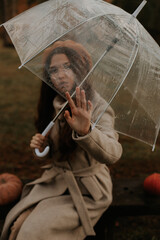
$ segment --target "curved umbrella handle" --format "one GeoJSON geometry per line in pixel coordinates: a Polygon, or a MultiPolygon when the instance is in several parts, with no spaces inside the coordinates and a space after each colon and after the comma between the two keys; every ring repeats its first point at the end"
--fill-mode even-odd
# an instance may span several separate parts
{"type": "MultiPolygon", "coordinates": [[[[39,157],[43,157],[47,155],[49,151],[50,147],[48,146],[47,145],[43,152],[40,152],[38,148],[35,149],[35,154],[39,157]]],[[[42,133],[43,136],[46,136],[49,131],[50,131],[54,124],[54,123],[55,122],[51,121],[42,133]]]]}
{"type": "Polygon", "coordinates": [[[48,147],[47,145],[43,152],[40,152],[38,148],[35,149],[35,154],[39,157],[45,157],[48,153],[50,149],[49,145],[48,147]]]}

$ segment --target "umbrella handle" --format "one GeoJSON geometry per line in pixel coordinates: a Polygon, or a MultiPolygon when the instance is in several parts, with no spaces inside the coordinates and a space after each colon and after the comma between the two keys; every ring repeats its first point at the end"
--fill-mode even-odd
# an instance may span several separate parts
{"type": "MultiPolygon", "coordinates": [[[[45,157],[48,153],[50,149],[49,145],[48,147],[47,145],[43,152],[40,152],[38,148],[35,148],[35,154],[39,157],[45,157]]],[[[42,133],[42,136],[46,136],[51,129],[53,127],[54,123],[55,122],[51,121],[42,133]]]]}
{"type": "Polygon", "coordinates": [[[43,152],[40,152],[38,148],[35,149],[35,154],[39,157],[45,157],[48,153],[50,149],[50,148],[48,145],[44,150],[43,152]]]}

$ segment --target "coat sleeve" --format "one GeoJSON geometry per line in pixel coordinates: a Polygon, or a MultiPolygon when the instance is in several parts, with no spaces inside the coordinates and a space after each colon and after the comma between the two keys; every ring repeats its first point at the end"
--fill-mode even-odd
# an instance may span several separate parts
{"type": "Polygon", "coordinates": [[[118,141],[118,135],[116,131],[114,129],[114,117],[115,119],[114,113],[111,107],[109,107],[107,111],[104,113],[99,122],[97,126],[91,129],[90,133],[84,136],[77,136],[75,132],[73,130],[72,137],[79,145],[82,148],[90,155],[95,159],[100,162],[109,165],[114,163],[119,160],[122,154],[122,147],[120,143],[118,141]]]}

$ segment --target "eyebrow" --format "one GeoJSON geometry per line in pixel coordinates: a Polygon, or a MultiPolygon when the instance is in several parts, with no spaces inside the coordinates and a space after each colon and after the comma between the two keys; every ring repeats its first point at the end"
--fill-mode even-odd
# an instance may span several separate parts
{"type": "Polygon", "coordinates": [[[49,67],[50,69],[56,67],[63,65],[65,65],[70,64],[69,60],[68,62],[64,62],[63,64],[59,65],[54,65],[49,67]]]}

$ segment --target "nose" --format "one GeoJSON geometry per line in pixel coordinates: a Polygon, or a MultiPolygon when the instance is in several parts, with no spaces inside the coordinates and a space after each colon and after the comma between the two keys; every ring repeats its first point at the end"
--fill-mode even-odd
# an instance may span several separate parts
{"type": "Polygon", "coordinates": [[[63,79],[65,76],[65,70],[63,68],[59,68],[57,75],[57,76],[59,79],[63,79]]]}

